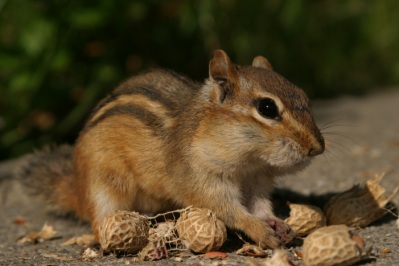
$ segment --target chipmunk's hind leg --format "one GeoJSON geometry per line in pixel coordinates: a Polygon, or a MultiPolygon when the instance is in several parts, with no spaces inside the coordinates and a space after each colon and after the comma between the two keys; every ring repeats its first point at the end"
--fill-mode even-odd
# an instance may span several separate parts
{"type": "Polygon", "coordinates": [[[105,184],[100,182],[92,185],[89,189],[87,206],[90,217],[93,233],[98,237],[98,228],[100,225],[102,220],[110,213],[117,210],[132,210],[132,199],[134,191],[120,188],[122,187],[116,187],[111,184],[105,184]]]}

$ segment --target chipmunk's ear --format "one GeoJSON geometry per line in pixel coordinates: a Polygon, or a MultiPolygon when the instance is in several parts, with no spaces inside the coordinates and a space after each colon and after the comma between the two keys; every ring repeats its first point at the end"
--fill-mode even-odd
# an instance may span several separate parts
{"type": "Polygon", "coordinates": [[[223,101],[227,94],[232,93],[234,89],[234,85],[238,77],[238,73],[237,70],[226,53],[222,50],[217,50],[214,52],[214,56],[210,62],[209,67],[209,75],[210,79],[214,81],[219,84],[219,85],[223,90],[223,95],[221,95],[221,101],[223,101]]]}
{"type": "Polygon", "coordinates": [[[260,68],[265,68],[263,69],[271,70],[272,72],[273,68],[272,65],[270,63],[265,57],[261,56],[258,56],[253,59],[252,66],[260,68]]]}

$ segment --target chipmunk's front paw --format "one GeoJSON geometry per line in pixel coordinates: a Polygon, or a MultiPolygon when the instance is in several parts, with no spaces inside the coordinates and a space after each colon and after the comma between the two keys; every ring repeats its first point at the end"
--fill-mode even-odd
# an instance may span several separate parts
{"type": "Polygon", "coordinates": [[[265,221],[269,227],[271,227],[275,232],[277,238],[279,238],[282,243],[286,244],[292,241],[295,237],[295,233],[290,226],[283,222],[283,221],[277,219],[273,219],[272,218],[265,220],[265,221]]]}

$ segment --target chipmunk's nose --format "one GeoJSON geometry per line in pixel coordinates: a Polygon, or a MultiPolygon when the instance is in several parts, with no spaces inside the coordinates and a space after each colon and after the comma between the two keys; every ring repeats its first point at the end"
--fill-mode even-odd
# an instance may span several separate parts
{"type": "Polygon", "coordinates": [[[315,156],[320,154],[324,152],[323,151],[322,149],[317,149],[311,148],[308,153],[309,156],[315,156]]]}
{"type": "Polygon", "coordinates": [[[324,138],[321,137],[309,150],[308,153],[309,156],[315,156],[323,153],[325,149],[325,145],[324,138]]]}

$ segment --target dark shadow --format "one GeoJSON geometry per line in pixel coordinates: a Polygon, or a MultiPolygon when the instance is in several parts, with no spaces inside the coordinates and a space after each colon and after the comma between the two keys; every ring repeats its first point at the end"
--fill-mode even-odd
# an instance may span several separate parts
{"type": "Polygon", "coordinates": [[[322,209],[329,199],[337,193],[329,193],[322,195],[316,195],[312,194],[308,195],[304,195],[298,192],[286,189],[276,188],[272,194],[272,199],[274,212],[278,217],[283,218],[289,217],[290,210],[288,204],[289,202],[299,204],[304,204],[313,205],[318,207],[322,209]]]}

